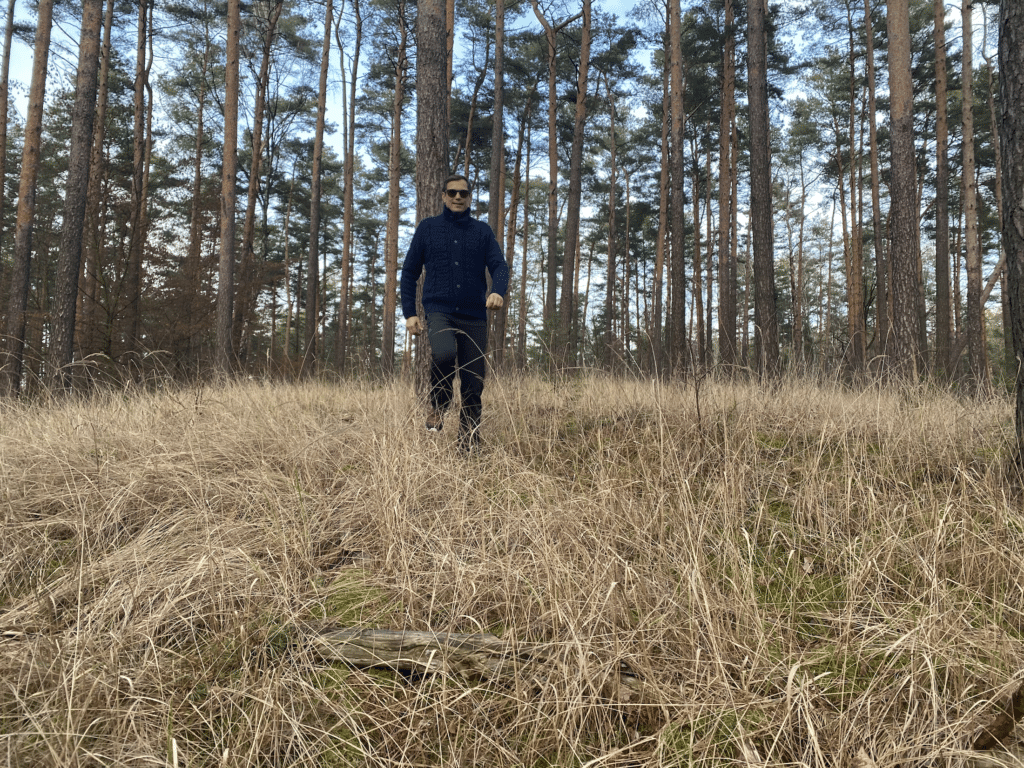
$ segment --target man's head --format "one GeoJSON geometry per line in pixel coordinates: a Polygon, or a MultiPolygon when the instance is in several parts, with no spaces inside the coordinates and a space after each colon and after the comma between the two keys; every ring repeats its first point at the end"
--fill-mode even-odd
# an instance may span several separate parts
{"type": "Polygon", "coordinates": [[[469,181],[465,176],[454,174],[446,177],[443,187],[443,200],[445,207],[454,213],[461,213],[469,209],[472,187],[469,181]]]}

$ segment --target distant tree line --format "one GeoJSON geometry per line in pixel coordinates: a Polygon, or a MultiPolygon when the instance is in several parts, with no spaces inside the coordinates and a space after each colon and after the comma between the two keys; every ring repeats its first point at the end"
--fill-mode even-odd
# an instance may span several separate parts
{"type": "Polygon", "coordinates": [[[1016,117],[1000,96],[999,3],[967,0],[955,8],[937,0],[806,0],[777,4],[759,0],[641,0],[624,20],[588,0],[173,0],[37,0],[31,25],[19,24],[8,0],[0,90],[6,120],[0,140],[0,387],[10,395],[42,384],[70,388],[102,375],[195,377],[214,370],[291,376],[321,370],[390,375],[412,363],[416,346],[397,329],[396,276],[413,225],[440,208],[440,178],[459,171],[474,182],[476,215],[490,223],[513,270],[508,301],[492,319],[492,352],[496,366],[628,370],[683,376],[695,371],[751,369],[768,376],[787,368],[985,383],[1018,375],[1013,339],[1012,254],[1007,250],[1003,175],[1021,146],[1001,135],[1016,117]],[[27,113],[13,108],[10,58],[16,35],[33,47],[27,113]]]}

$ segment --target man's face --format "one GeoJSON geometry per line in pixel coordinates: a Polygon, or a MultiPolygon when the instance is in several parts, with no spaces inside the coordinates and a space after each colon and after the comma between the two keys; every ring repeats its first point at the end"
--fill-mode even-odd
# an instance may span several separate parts
{"type": "Polygon", "coordinates": [[[466,181],[460,179],[449,182],[443,194],[444,205],[454,213],[460,213],[467,210],[470,204],[470,192],[466,181]]]}

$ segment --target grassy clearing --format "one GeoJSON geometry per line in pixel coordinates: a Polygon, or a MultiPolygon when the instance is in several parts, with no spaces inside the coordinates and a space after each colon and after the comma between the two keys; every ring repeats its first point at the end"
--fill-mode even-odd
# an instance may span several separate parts
{"type": "Polygon", "coordinates": [[[1012,430],[1010,405],[1001,399],[966,400],[930,390],[845,389],[796,380],[769,392],[751,385],[705,382],[697,399],[692,387],[591,377],[555,385],[536,379],[492,381],[485,395],[487,453],[466,459],[452,450],[453,434],[422,434],[409,386],[247,384],[94,398],[48,406],[0,404],[0,759],[12,766],[664,766],[739,763],[848,766],[861,748],[879,765],[963,765],[973,736],[1024,678],[1024,521],[1020,495],[1002,473],[1012,430]],[[318,622],[347,627],[474,632],[552,644],[556,661],[544,678],[492,681],[354,670],[319,658],[302,642],[302,628],[318,622]],[[644,680],[641,696],[618,696],[614,682],[622,664],[644,680]]]}

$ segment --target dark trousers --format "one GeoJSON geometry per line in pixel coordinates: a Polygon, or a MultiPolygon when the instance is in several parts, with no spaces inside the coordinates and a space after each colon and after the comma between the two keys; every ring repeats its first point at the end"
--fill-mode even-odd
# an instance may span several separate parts
{"type": "Polygon", "coordinates": [[[428,313],[426,319],[432,357],[431,372],[430,403],[437,411],[444,413],[451,406],[455,373],[459,372],[461,399],[460,422],[460,434],[467,436],[476,436],[480,422],[482,409],[481,400],[486,369],[487,322],[483,320],[469,320],[442,313],[428,313]]]}

